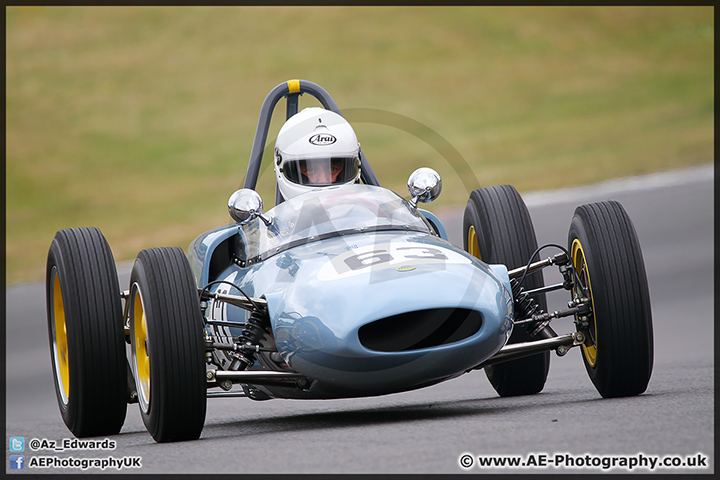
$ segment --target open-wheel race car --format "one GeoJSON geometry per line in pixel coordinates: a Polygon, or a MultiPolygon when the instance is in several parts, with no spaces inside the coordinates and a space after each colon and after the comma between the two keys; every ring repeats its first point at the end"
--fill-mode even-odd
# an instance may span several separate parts
{"type": "Polygon", "coordinates": [[[138,403],[145,427],[157,442],[197,439],[204,426],[208,397],[242,396],[259,401],[273,398],[324,399],[374,396],[423,388],[482,368],[499,396],[530,395],[542,391],[548,374],[551,350],[562,356],[578,345],[589,376],[603,398],[644,393],[651,375],[653,358],[651,309],[644,263],[633,225],[620,203],[609,201],[578,206],[572,218],[566,246],[551,244],[539,248],[527,207],[514,187],[505,184],[472,191],[463,216],[463,250],[450,243],[438,217],[417,205],[435,200],[443,187],[438,173],[428,168],[417,169],[408,180],[410,200],[380,186],[351,129],[328,93],[313,82],[294,80],[280,84],[269,93],[262,106],[243,188],[231,194],[228,206],[233,222],[200,235],[188,248],[154,248],[141,251],[133,266],[128,290],[121,290],[112,251],[98,228],[74,228],[58,231],[49,249],[47,265],[47,317],[57,398],[64,422],[76,437],[119,434],[130,403],[138,403]],[[255,190],[273,110],[284,97],[287,121],[278,134],[273,161],[278,184],[275,207],[266,211],[255,190]],[[565,289],[569,294],[568,308],[547,312],[546,292],[565,289]],[[569,333],[556,334],[549,322],[562,317],[572,318],[574,327],[569,333]],[[563,283],[544,287],[543,268],[558,267],[563,283]],[[301,94],[313,95],[323,106],[297,110],[301,94]],[[557,251],[546,259],[539,254],[548,247],[557,251]]]}

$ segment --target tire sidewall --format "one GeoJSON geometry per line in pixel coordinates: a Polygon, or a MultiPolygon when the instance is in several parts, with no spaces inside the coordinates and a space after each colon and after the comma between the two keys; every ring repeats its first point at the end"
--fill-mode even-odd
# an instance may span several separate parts
{"type": "MultiPolygon", "coordinates": [[[[148,354],[154,350],[156,338],[155,330],[156,326],[153,298],[156,292],[149,291],[148,278],[142,261],[136,260],[133,266],[130,279],[130,301],[134,301],[135,292],[140,295],[146,320],[148,354]]],[[[156,363],[150,358],[150,380],[149,403],[146,412],[141,406],[140,411],[142,419],[149,433],[154,436],[158,428],[158,420],[163,402],[161,398],[161,392],[157,391],[160,384],[158,378],[159,372],[156,363]]],[[[130,323],[131,329],[133,372],[137,383],[137,365],[135,355],[135,337],[134,308],[130,305],[130,323]]],[[[140,396],[139,386],[135,385],[140,396]]]]}
{"type": "MultiPolygon", "coordinates": [[[[56,396],[63,420],[70,430],[74,429],[77,416],[77,381],[76,374],[78,367],[78,349],[80,345],[76,340],[77,330],[72,316],[68,314],[67,298],[63,297],[65,321],[67,332],[69,383],[68,387],[69,393],[67,403],[64,403],[60,389],[60,381],[58,375],[53,342],[54,334],[54,305],[52,297],[48,294],[46,299],[48,316],[47,322],[51,362],[56,396]]],[[[57,239],[54,239],[49,250],[46,277],[46,292],[54,292],[53,271],[55,270],[59,281],[61,292],[68,292],[67,274],[61,250],[57,239]]]]}
{"type": "Polygon", "coordinates": [[[591,365],[586,356],[584,351],[581,352],[582,359],[588,374],[591,380],[595,381],[598,372],[602,375],[603,356],[602,349],[597,348],[597,344],[603,344],[605,340],[603,337],[604,328],[598,328],[597,322],[605,318],[606,312],[602,301],[605,297],[604,286],[605,282],[604,273],[597,263],[595,257],[595,252],[597,251],[596,240],[588,235],[582,219],[581,212],[578,212],[572,219],[569,231],[569,245],[571,248],[575,239],[579,240],[583,252],[590,282],[593,307],[593,323],[595,331],[595,336],[600,338],[595,338],[596,352],[595,366],[591,365]]]}
{"type": "MultiPolygon", "coordinates": [[[[463,247],[465,251],[469,251],[468,234],[470,228],[472,225],[475,229],[476,237],[481,251],[486,251],[483,235],[483,231],[478,231],[478,228],[481,224],[479,215],[475,203],[470,200],[466,205],[463,217],[463,247]]],[[[482,258],[480,258],[481,261],[486,261],[482,258]]]]}

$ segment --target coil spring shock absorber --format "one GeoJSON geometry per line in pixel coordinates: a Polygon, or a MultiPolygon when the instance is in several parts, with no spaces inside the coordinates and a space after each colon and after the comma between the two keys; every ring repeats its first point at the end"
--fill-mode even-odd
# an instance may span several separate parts
{"type": "Polygon", "coordinates": [[[267,312],[256,309],[254,309],[249,316],[243,329],[237,339],[238,351],[234,354],[234,358],[228,370],[244,370],[255,363],[255,355],[259,350],[260,346],[260,342],[265,333],[266,328],[269,323],[267,312]]]}
{"type": "MultiPolygon", "coordinates": [[[[528,319],[536,315],[542,315],[544,312],[533,298],[523,290],[524,289],[515,278],[510,280],[510,284],[514,302],[515,312],[515,320],[528,319]]],[[[526,324],[526,330],[533,336],[539,336],[542,338],[550,338],[558,335],[549,327],[549,321],[543,322],[539,321],[526,324]]]]}
{"type": "Polygon", "coordinates": [[[532,317],[536,313],[543,313],[539,306],[532,297],[525,292],[523,287],[518,282],[515,278],[510,280],[511,288],[515,306],[515,320],[532,317]]]}

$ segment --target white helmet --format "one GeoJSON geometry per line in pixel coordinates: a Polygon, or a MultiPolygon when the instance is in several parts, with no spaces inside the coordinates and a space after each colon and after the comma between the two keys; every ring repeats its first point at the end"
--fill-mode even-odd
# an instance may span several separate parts
{"type": "Polygon", "coordinates": [[[287,120],[278,133],[275,148],[275,159],[274,166],[277,182],[280,192],[285,199],[289,199],[319,186],[325,186],[356,183],[360,176],[359,144],[355,133],[350,125],[341,115],[319,107],[311,107],[304,109],[287,120]]]}

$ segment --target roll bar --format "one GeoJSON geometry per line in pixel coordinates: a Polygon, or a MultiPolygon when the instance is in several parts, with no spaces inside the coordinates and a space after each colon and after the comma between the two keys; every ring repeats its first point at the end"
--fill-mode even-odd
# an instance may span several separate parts
{"type": "MultiPolygon", "coordinates": [[[[284,82],[276,86],[266,97],[262,105],[254,138],[243,188],[255,189],[256,187],[272,115],[277,104],[283,97],[287,98],[286,109],[286,120],[298,112],[299,96],[306,93],[310,94],[318,100],[325,109],[332,111],[342,116],[342,114],[334,101],[327,91],[318,85],[309,81],[296,79],[284,82]]],[[[361,169],[361,180],[366,184],[380,186],[379,180],[374,173],[362,151],[360,151],[361,169]]],[[[280,193],[276,188],[276,204],[282,203],[283,199],[280,193]]]]}

